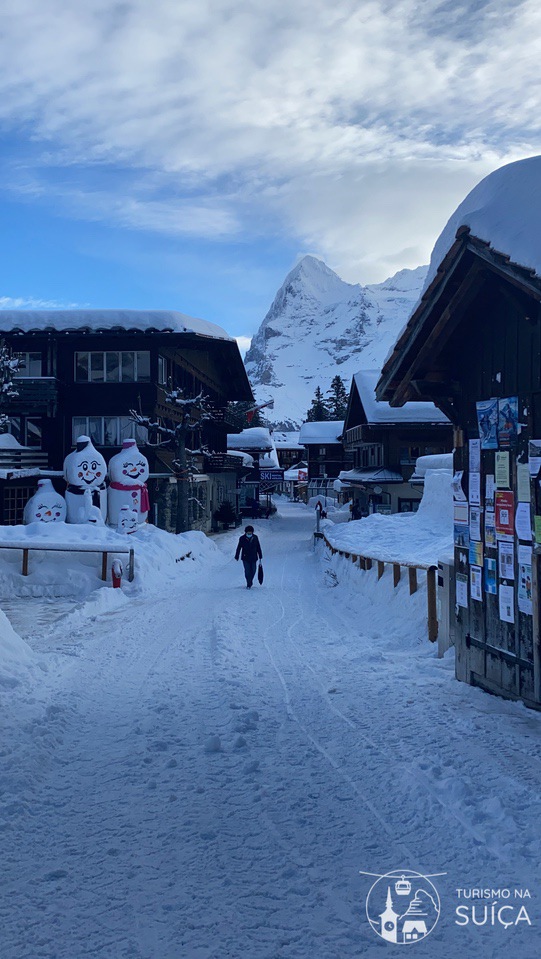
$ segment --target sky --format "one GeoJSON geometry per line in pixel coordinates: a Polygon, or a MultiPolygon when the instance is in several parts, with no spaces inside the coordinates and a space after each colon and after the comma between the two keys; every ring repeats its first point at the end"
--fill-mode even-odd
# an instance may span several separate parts
{"type": "Polygon", "coordinates": [[[541,152],[541,8],[536,0],[332,0],[84,0],[3,0],[0,11],[0,248],[1,264],[0,307],[72,306],[176,309],[220,324],[245,345],[259,325],[290,268],[306,253],[317,255],[348,282],[378,283],[400,269],[427,263],[436,239],[459,202],[482,177],[505,163],[541,152]]]}

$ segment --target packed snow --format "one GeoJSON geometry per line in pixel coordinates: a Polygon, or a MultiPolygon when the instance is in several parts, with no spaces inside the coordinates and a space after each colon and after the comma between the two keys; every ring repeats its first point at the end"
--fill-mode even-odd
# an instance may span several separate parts
{"type": "Polygon", "coordinates": [[[39,664],[22,683],[0,689],[3,735],[0,781],[0,852],[2,864],[2,959],[335,959],[374,958],[390,951],[368,925],[364,902],[373,879],[362,875],[406,868],[434,875],[443,909],[427,950],[433,959],[463,955],[503,959],[512,951],[522,959],[537,959],[538,935],[541,780],[540,715],[454,681],[452,653],[440,661],[426,640],[424,587],[410,598],[405,581],[393,589],[391,577],[362,571],[313,540],[314,510],[282,501],[277,517],[255,525],[263,547],[264,585],[248,591],[233,555],[239,531],[225,532],[189,563],[161,553],[136,592],[99,587],[47,625],[41,616],[42,599],[10,602],[10,617],[39,664]],[[456,925],[457,888],[532,890],[527,905],[534,925],[456,925]]]}
{"type": "Polygon", "coordinates": [[[416,513],[403,513],[391,515],[374,514],[336,528],[331,520],[323,521],[322,529],[329,543],[338,550],[390,562],[416,563],[435,566],[441,556],[447,556],[453,547],[453,500],[451,483],[452,474],[446,470],[430,472],[426,475],[422,500],[416,513]]]}
{"type": "Polygon", "coordinates": [[[423,290],[427,288],[435,277],[438,267],[455,240],[457,230],[462,226],[468,226],[474,236],[489,242],[494,249],[510,257],[512,261],[534,270],[541,277],[541,241],[539,227],[541,212],[541,156],[534,156],[505,165],[490,174],[477,184],[460,204],[449,220],[434,246],[423,290]]]}
{"type": "Polygon", "coordinates": [[[305,445],[321,443],[326,444],[339,443],[344,429],[344,421],[310,421],[302,424],[299,435],[301,443],[305,445]]]}
{"type": "Polygon", "coordinates": [[[240,433],[227,435],[227,449],[238,450],[270,451],[274,449],[274,446],[269,429],[262,427],[253,427],[242,430],[240,433]]]}
{"type": "Polygon", "coordinates": [[[63,331],[70,330],[88,330],[94,332],[119,328],[126,330],[153,330],[180,333],[195,333],[204,336],[227,340],[233,340],[221,327],[208,321],[191,317],[177,311],[151,310],[74,309],[76,310],[0,310],[0,330],[29,332],[47,330],[63,331]]]}
{"type": "Polygon", "coordinates": [[[389,403],[376,400],[375,388],[380,376],[379,370],[363,370],[356,373],[353,378],[366,416],[367,424],[424,423],[449,423],[448,419],[433,403],[425,402],[409,402],[398,408],[392,408],[389,403]]]}

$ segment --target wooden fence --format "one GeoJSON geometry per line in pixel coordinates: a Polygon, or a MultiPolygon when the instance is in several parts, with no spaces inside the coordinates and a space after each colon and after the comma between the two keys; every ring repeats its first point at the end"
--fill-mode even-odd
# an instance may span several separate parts
{"type": "Polygon", "coordinates": [[[362,570],[370,570],[375,566],[377,570],[377,580],[381,579],[387,566],[391,566],[393,574],[393,586],[396,588],[401,579],[402,569],[407,570],[409,583],[409,592],[411,596],[418,590],[418,578],[417,574],[419,570],[426,571],[427,593],[427,624],[428,638],[430,642],[436,642],[438,635],[438,625],[436,595],[436,579],[437,569],[436,565],[383,560],[337,549],[329,542],[324,534],[320,533],[318,537],[323,539],[327,547],[333,555],[337,554],[351,561],[362,570]]]}

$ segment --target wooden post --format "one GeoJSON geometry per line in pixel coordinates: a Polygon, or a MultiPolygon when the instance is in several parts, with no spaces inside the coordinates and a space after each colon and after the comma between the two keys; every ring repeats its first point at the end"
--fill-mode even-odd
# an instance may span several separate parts
{"type": "Polygon", "coordinates": [[[22,575],[27,577],[28,573],[28,565],[29,549],[23,549],[22,575]]]}
{"type": "Polygon", "coordinates": [[[378,581],[383,575],[385,566],[384,562],[383,562],[379,560],[377,562],[377,567],[378,581]]]}
{"type": "Polygon", "coordinates": [[[361,556],[359,558],[359,563],[360,569],[366,570],[366,561],[365,557],[361,556]]]}
{"type": "Polygon", "coordinates": [[[372,559],[368,557],[365,561],[366,565],[366,569],[368,570],[372,569],[372,559]]]}
{"type": "Polygon", "coordinates": [[[135,549],[131,548],[129,554],[128,577],[128,582],[132,582],[134,578],[134,550],[135,549]]]}
{"type": "Polygon", "coordinates": [[[107,552],[102,552],[102,562],[101,578],[104,582],[107,580],[107,556],[108,556],[107,552]]]}
{"type": "Polygon", "coordinates": [[[408,571],[409,579],[409,589],[410,595],[414,594],[417,590],[418,586],[417,581],[417,571],[416,567],[409,567],[408,571]]]}
{"type": "Polygon", "coordinates": [[[395,589],[400,581],[401,575],[401,570],[399,564],[393,564],[393,582],[395,589]]]}
{"type": "Polygon", "coordinates": [[[427,595],[428,617],[428,637],[429,641],[434,642],[437,640],[438,632],[437,607],[436,600],[436,567],[432,566],[427,571],[427,595]]]}

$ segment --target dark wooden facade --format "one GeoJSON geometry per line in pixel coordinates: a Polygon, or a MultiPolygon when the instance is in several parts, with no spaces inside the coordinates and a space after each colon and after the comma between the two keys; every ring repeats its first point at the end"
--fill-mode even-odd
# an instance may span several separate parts
{"type": "MultiPolygon", "coordinates": [[[[528,464],[528,442],[541,436],[541,280],[530,270],[522,268],[462,228],[385,366],[377,389],[380,397],[398,405],[409,399],[431,399],[450,416],[455,426],[455,471],[463,471],[462,486],[467,497],[469,486],[469,440],[480,438],[476,402],[495,398],[518,397],[519,433],[509,447],[509,483],[499,488],[513,494],[515,509],[518,502],[517,464],[528,464]]],[[[472,599],[468,552],[455,544],[455,572],[468,577],[467,608],[457,607],[455,634],[457,678],[539,708],[541,701],[539,594],[541,542],[518,537],[514,531],[514,577],[506,580],[497,574],[498,592],[502,585],[514,587],[514,623],[501,620],[498,594],[487,593],[484,570],[482,600],[472,599]],[[531,562],[533,586],[532,616],[518,608],[518,546],[533,547],[531,562]]],[[[488,545],[484,521],[486,514],[486,477],[495,475],[496,449],[482,449],[480,470],[483,558],[498,561],[497,545],[488,545]]],[[[532,476],[529,490],[532,524],[535,516],[541,517],[541,494],[539,477],[532,476]]]]}
{"type": "MultiPolygon", "coordinates": [[[[187,396],[205,393],[212,408],[212,418],[203,424],[200,436],[194,435],[188,445],[196,449],[201,441],[211,455],[201,456],[198,465],[203,474],[233,477],[223,482],[234,490],[238,462],[227,455],[227,432],[232,428],[226,418],[226,407],[230,400],[254,401],[236,341],[192,332],[176,332],[164,330],[75,328],[68,331],[47,329],[42,318],[41,327],[29,332],[4,328],[2,338],[14,352],[32,359],[26,372],[40,375],[19,376],[16,381],[18,392],[6,410],[12,421],[11,428],[21,443],[46,453],[48,470],[62,470],[64,458],[73,449],[76,435],[88,433],[107,461],[121,448],[122,440],[133,434],[134,426],[130,421],[130,409],[170,426],[179,420],[180,410],[166,403],[166,387],[182,388],[187,396]],[[84,381],[84,370],[91,367],[90,354],[97,358],[103,353],[103,375],[92,382],[84,381]],[[113,381],[115,362],[123,367],[117,382],[113,381]]],[[[171,473],[173,451],[153,448],[159,434],[147,436],[138,429],[135,435],[149,462],[155,497],[171,499],[172,489],[163,478],[171,473]]],[[[164,502],[163,515],[168,516],[175,508],[164,502]]],[[[223,483],[219,481],[217,497],[221,496],[223,483]]],[[[217,498],[210,487],[210,499],[217,498]]],[[[209,513],[217,503],[208,504],[209,513]]]]}

